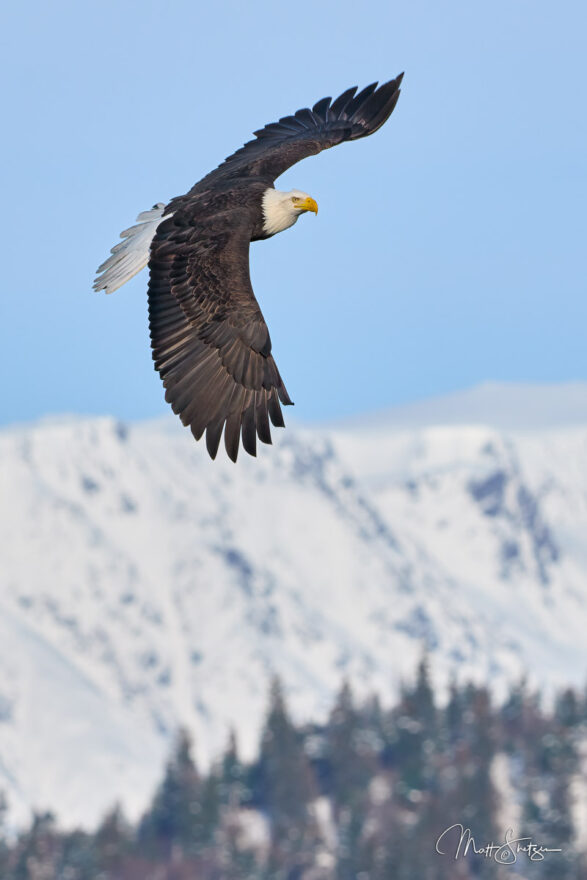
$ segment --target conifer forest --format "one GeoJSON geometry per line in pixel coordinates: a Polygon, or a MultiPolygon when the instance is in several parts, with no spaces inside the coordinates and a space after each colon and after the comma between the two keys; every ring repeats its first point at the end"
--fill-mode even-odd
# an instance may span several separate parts
{"type": "Polygon", "coordinates": [[[584,762],[587,750],[587,695],[568,688],[547,701],[521,681],[499,705],[484,686],[454,683],[442,704],[436,697],[428,659],[422,659],[413,683],[404,686],[394,706],[383,708],[376,697],[359,702],[344,682],[326,721],[298,726],[292,721],[279,680],[273,680],[256,760],[245,763],[239,756],[237,736],[232,735],[218,761],[205,771],[196,766],[189,734],[179,730],[157,788],[138,823],[132,825],[115,804],[96,829],[62,829],[50,813],[36,814],[27,829],[10,829],[4,802],[0,816],[0,877],[4,880],[467,880],[471,878],[515,878],[579,880],[587,879],[587,791],[584,762]]]}

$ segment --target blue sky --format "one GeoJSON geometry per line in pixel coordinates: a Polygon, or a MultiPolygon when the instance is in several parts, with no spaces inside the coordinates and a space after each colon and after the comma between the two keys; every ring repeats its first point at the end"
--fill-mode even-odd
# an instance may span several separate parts
{"type": "Polygon", "coordinates": [[[488,4],[466,2],[352,3],[345,0],[295,3],[103,2],[69,2],[5,4],[0,25],[4,134],[0,147],[3,170],[1,340],[5,374],[0,393],[0,421],[7,423],[59,412],[112,413],[121,418],[151,417],[167,411],[149,351],[146,306],[146,271],[110,297],[90,293],[94,270],[138,212],[183,192],[265,123],[327,95],[406,71],[402,96],[390,121],[373,137],[326,152],[291,169],[277,184],[309,191],[319,202],[320,215],[303,217],[293,230],[252,247],[252,279],[272,335],[274,352],[300,420],[327,420],[494,380],[557,381],[587,379],[585,237],[587,126],[585,108],[587,7],[582,3],[503,0],[488,4]]]}

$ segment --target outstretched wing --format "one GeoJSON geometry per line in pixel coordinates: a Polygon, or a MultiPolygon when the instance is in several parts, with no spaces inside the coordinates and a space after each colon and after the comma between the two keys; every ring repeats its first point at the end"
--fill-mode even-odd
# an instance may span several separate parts
{"type": "Polygon", "coordinates": [[[379,129],[390,116],[399,97],[403,73],[379,87],[377,83],[371,84],[357,94],[357,87],[350,88],[333,101],[328,97],[317,102],[312,109],[306,108],[298,110],[294,115],[281,118],[278,122],[269,124],[255,132],[256,139],[247,143],[195,186],[191,192],[204,189],[215,179],[235,176],[268,178],[273,181],[290,167],[301,160],[347,140],[353,140],[367,136],[379,129]]]}
{"type": "Polygon", "coordinates": [[[195,218],[192,209],[178,210],[160,225],[151,246],[149,294],[149,315],[153,357],[166,389],[166,399],[185,425],[189,425],[195,438],[200,440],[205,430],[207,449],[213,459],[216,455],[223,429],[226,449],[230,458],[236,462],[241,434],[245,450],[252,455],[256,455],[256,438],[271,444],[270,421],[276,426],[284,426],[280,403],[292,404],[272,356],[269,332],[252,289],[249,272],[249,246],[253,222],[248,209],[238,208],[214,213],[204,210],[195,218]]]}

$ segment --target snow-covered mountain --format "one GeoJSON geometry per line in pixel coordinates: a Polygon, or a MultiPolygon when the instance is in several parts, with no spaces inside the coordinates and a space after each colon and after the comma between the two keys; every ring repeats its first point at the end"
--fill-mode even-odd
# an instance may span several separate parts
{"type": "Polygon", "coordinates": [[[432,654],[441,687],[454,674],[491,682],[497,692],[524,672],[546,688],[567,682],[583,683],[587,670],[584,636],[587,621],[587,384],[547,388],[488,386],[448,398],[342,426],[281,431],[277,446],[261,448],[258,460],[213,461],[174,420],[126,426],[108,418],[52,421],[0,432],[0,788],[6,791],[16,822],[32,807],[56,809],[65,823],[92,822],[117,799],[136,816],[159,777],[171,735],[179,722],[194,731],[197,755],[204,761],[220,753],[233,724],[245,755],[253,753],[271,672],[282,676],[296,718],[323,715],[344,675],[351,678],[360,694],[376,690],[389,699],[402,679],[411,676],[424,647],[432,654]]]}

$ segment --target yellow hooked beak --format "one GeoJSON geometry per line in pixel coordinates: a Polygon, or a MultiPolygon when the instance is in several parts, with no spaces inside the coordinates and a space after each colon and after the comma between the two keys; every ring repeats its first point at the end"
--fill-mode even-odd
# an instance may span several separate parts
{"type": "Polygon", "coordinates": [[[318,206],[315,200],[311,197],[307,197],[298,203],[297,207],[303,211],[311,211],[317,215],[318,211],[318,206]]]}

